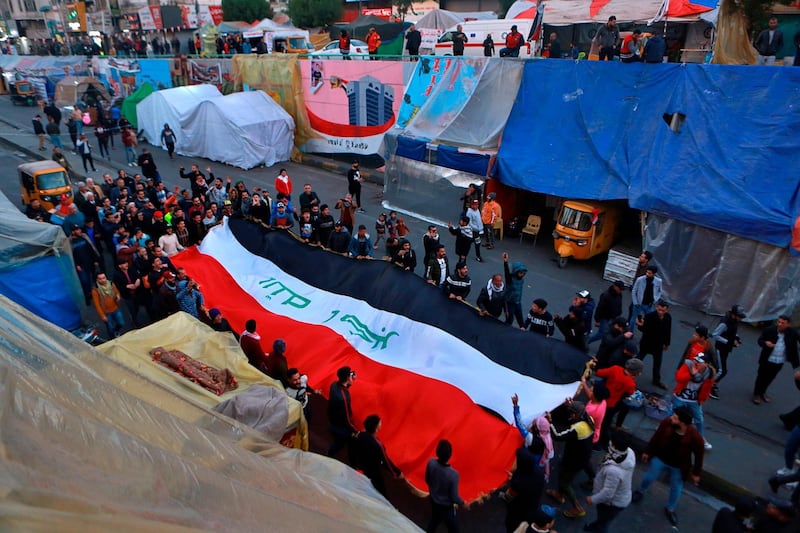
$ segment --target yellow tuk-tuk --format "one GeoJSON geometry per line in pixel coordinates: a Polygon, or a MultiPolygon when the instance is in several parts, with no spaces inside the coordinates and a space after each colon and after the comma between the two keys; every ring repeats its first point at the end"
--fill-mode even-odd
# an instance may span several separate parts
{"type": "Polygon", "coordinates": [[[38,199],[46,210],[54,209],[58,205],[61,195],[65,194],[70,197],[72,196],[71,185],[67,171],[59,164],[51,160],[44,160],[36,162],[22,164],[18,166],[18,173],[20,182],[22,201],[23,205],[28,205],[31,201],[38,199]]]}
{"type": "Polygon", "coordinates": [[[9,87],[12,103],[15,105],[20,105],[33,106],[37,104],[36,92],[32,84],[26,79],[16,79],[11,81],[9,87]]]}
{"type": "Polygon", "coordinates": [[[556,227],[553,234],[555,250],[558,254],[558,266],[564,269],[570,256],[583,261],[608,250],[613,246],[616,235],[621,214],[621,209],[609,203],[590,201],[570,201],[563,203],[557,219],[556,227]]]}

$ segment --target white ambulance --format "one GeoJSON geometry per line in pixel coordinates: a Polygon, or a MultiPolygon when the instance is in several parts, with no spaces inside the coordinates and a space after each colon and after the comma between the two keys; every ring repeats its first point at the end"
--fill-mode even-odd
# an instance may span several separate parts
{"type": "MultiPolygon", "coordinates": [[[[497,20],[482,20],[468,21],[461,24],[463,33],[467,36],[467,42],[464,49],[464,56],[484,56],[484,41],[490,33],[494,44],[494,54],[497,58],[501,49],[505,47],[506,36],[511,32],[511,26],[516,25],[518,32],[522,34],[523,43],[519,54],[519,58],[528,58],[532,56],[534,43],[528,43],[527,41],[534,19],[499,19],[497,20]]],[[[456,26],[445,31],[435,45],[434,55],[453,55],[452,46],[453,42],[452,35],[458,30],[456,26]]]]}

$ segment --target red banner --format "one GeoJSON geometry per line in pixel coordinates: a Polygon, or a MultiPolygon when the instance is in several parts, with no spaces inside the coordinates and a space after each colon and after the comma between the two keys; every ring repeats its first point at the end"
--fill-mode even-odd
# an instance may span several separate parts
{"type": "Polygon", "coordinates": [[[223,10],[222,6],[215,6],[211,5],[213,6],[208,6],[211,16],[215,25],[219,25],[223,20],[223,10]]]}
{"type": "Polygon", "coordinates": [[[161,14],[161,9],[160,5],[148,6],[152,16],[155,26],[157,30],[163,29],[163,26],[161,14]]]}

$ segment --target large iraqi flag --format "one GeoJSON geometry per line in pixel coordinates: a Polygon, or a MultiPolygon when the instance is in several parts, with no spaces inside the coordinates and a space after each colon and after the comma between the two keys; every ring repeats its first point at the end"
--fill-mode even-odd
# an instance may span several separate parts
{"type": "Polygon", "coordinates": [[[503,484],[522,440],[513,424],[510,396],[519,393],[523,419],[529,420],[574,394],[586,361],[585,355],[561,342],[505,326],[492,318],[480,317],[471,307],[450,300],[419,277],[381,261],[356,261],[302,243],[285,231],[271,231],[246,220],[228,219],[210,232],[199,248],[193,248],[172,259],[200,283],[208,307],[219,307],[235,328],[241,330],[246,319],[256,318],[265,348],[276,338],[286,339],[288,363],[309,375],[309,381],[326,394],[338,368],[347,365],[358,373],[352,392],[354,418],[358,426],[370,414],[379,414],[383,421],[380,436],[390,456],[414,487],[425,492],[424,470],[440,439],[449,439],[454,446],[453,466],[461,473],[460,495],[471,502],[503,484]]]}

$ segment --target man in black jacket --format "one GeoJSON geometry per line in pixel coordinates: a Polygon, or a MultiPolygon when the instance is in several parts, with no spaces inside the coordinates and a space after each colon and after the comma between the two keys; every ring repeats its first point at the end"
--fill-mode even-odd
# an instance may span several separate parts
{"type": "Polygon", "coordinates": [[[41,121],[41,116],[37,114],[32,121],[34,133],[38,137],[39,147],[38,146],[39,151],[46,151],[45,142],[45,131],[44,126],[41,121]]]}
{"type": "Polygon", "coordinates": [[[350,234],[346,229],[341,221],[336,221],[334,225],[334,230],[330,234],[327,244],[328,249],[336,253],[342,254],[346,254],[351,240],[350,234]]]}
{"type": "Polygon", "coordinates": [[[448,274],[449,264],[446,255],[446,250],[444,245],[438,245],[434,257],[431,258],[426,268],[425,279],[430,283],[439,287],[443,287],[448,274]]]}
{"type": "Polygon", "coordinates": [[[381,420],[378,415],[372,414],[367,417],[364,422],[365,431],[359,433],[354,444],[354,467],[362,471],[366,477],[370,479],[376,490],[386,497],[386,489],[382,471],[386,468],[395,478],[402,478],[402,472],[389,458],[383,445],[376,435],[381,427],[381,420]]]}
{"type": "Polygon", "coordinates": [[[653,354],[653,366],[652,383],[657,387],[667,391],[667,386],[661,381],[661,366],[663,353],[668,350],[671,342],[671,316],[669,312],[669,303],[662,299],[656,303],[656,310],[647,314],[643,318],[637,318],[637,327],[642,334],[639,351],[639,358],[643,360],[647,354],[653,354]]]}
{"type": "Polygon", "coordinates": [[[468,274],[468,268],[465,262],[459,262],[456,266],[453,274],[446,277],[444,290],[450,299],[465,301],[471,289],[471,280],[468,274]]]}
{"type": "Polygon", "coordinates": [[[482,288],[477,299],[477,305],[482,315],[490,315],[497,319],[505,311],[506,303],[506,287],[501,274],[495,274],[489,281],[486,287],[482,288]]]}
{"type": "MultiPolygon", "coordinates": [[[[351,440],[357,437],[359,433],[353,422],[352,415],[351,399],[349,389],[352,385],[356,375],[348,365],[337,369],[337,381],[331,384],[329,391],[328,416],[330,432],[334,440],[328,451],[328,457],[334,457],[346,445],[351,453],[351,440]]],[[[350,459],[352,460],[352,453],[350,459]]]]}
{"type": "Polygon", "coordinates": [[[598,369],[602,369],[611,366],[621,359],[620,355],[624,348],[625,341],[633,337],[633,333],[627,330],[627,322],[624,317],[620,316],[614,319],[610,328],[603,337],[596,355],[598,369]]]}
{"type": "Polygon", "coordinates": [[[752,400],[755,405],[771,401],[766,392],[768,387],[782,369],[785,362],[789,362],[796,371],[800,365],[800,357],[798,357],[798,342],[800,338],[796,330],[791,327],[791,318],[786,315],[780,315],[777,320],[777,324],[763,330],[758,340],[758,344],[762,349],[759,359],[757,376],[755,381],[752,400]]]}
{"type": "Polygon", "coordinates": [[[622,315],[622,294],[624,287],[624,282],[617,280],[605,292],[600,295],[599,301],[594,313],[594,317],[596,330],[587,341],[587,345],[602,338],[609,329],[609,325],[614,318],[622,315]]]}
{"type": "Polygon", "coordinates": [[[421,33],[417,30],[415,25],[412,24],[409,29],[406,35],[406,49],[414,61],[418,60],[420,45],[421,47],[421,33]]]}
{"type": "Polygon", "coordinates": [[[586,352],[585,336],[583,326],[583,321],[580,315],[582,308],[575,306],[570,306],[567,316],[563,317],[557,313],[554,318],[555,325],[563,334],[565,342],[575,347],[583,352],[586,352]]]}

